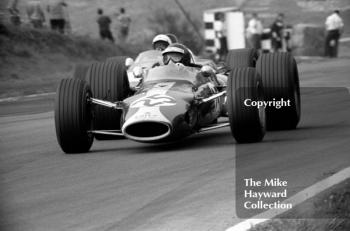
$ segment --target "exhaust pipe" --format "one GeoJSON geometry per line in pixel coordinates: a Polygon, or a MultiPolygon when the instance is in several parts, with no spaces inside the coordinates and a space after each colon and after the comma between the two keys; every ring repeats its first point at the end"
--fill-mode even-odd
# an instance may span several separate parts
{"type": "Polygon", "coordinates": [[[123,128],[123,132],[126,137],[133,140],[141,142],[152,142],[162,140],[167,137],[171,134],[171,125],[167,123],[156,121],[139,121],[141,122],[137,122],[130,124],[123,128]]]}

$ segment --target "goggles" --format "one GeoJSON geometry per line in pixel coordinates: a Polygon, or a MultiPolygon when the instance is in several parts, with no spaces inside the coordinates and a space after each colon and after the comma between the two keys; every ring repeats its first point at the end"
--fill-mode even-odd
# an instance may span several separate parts
{"type": "Polygon", "coordinates": [[[168,54],[164,54],[163,59],[163,63],[167,65],[170,61],[170,60],[174,63],[180,63],[183,58],[183,54],[181,53],[166,53],[168,54]]]}

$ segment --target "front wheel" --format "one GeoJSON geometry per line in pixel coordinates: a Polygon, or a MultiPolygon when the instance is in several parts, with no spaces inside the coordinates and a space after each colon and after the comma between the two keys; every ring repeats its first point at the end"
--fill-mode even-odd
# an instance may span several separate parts
{"type": "Polygon", "coordinates": [[[86,82],[78,79],[62,79],[58,87],[55,105],[55,119],[56,135],[60,146],[65,153],[81,153],[88,152],[92,145],[93,141],[93,134],[88,132],[91,128],[92,121],[90,104],[88,100],[91,96],[91,92],[90,88],[86,82]]]}
{"type": "Polygon", "coordinates": [[[248,143],[259,142],[263,139],[266,130],[265,121],[265,107],[253,107],[250,102],[255,101],[263,101],[263,95],[261,79],[256,72],[254,68],[248,67],[246,68],[234,68],[231,72],[228,82],[227,95],[227,105],[229,121],[232,135],[238,143],[248,143]]]}

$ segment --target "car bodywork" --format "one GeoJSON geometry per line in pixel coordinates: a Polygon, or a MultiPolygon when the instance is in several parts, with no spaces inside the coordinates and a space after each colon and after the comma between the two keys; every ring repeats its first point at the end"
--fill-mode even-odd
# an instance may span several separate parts
{"type": "MultiPolygon", "coordinates": [[[[198,68],[192,67],[187,67],[180,64],[170,64],[156,67],[148,70],[144,77],[142,84],[135,94],[119,103],[116,107],[123,111],[122,121],[121,122],[122,126],[120,131],[114,131],[115,135],[119,134],[136,141],[143,142],[161,142],[168,141],[185,137],[202,129],[217,125],[217,119],[221,116],[225,106],[225,93],[223,86],[219,89],[214,79],[210,77],[204,77],[198,68]]],[[[101,100],[97,101],[92,101],[101,105],[101,100]]],[[[94,131],[98,134],[102,131],[94,131]]]]}
{"type": "Polygon", "coordinates": [[[143,52],[142,52],[138,55],[133,63],[128,67],[127,71],[129,82],[131,87],[135,87],[139,84],[140,80],[139,74],[134,75],[137,71],[141,72],[140,71],[144,72],[151,68],[156,63],[160,62],[161,60],[162,54],[161,56],[161,51],[155,50],[148,50],[143,52]]]}
{"type": "Polygon", "coordinates": [[[141,55],[133,67],[127,66],[128,60],[123,57],[116,57],[105,62],[91,64],[84,79],[80,78],[64,79],[60,82],[55,103],[55,122],[57,139],[63,151],[67,153],[80,153],[89,151],[95,138],[99,140],[109,139],[113,136],[121,136],[140,142],[160,142],[175,141],[196,133],[228,126],[237,143],[252,143],[262,141],[267,127],[272,130],[296,129],[300,119],[300,92],[298,68],[295,59],[290,54],[281,52],[259,55],[255,49],[238,49],[229,52],[227,60],[223,66],[216,65],[209,60],[192,57],[192,62],[185,66],[180,63],[163,65],[160,59],[159,52],[149,51],[141,55]],[[287,99],[291,102],[290,106],[278,109],[250,106],[245,103],[247,99],[258,102],[279,99],[287,99]],[[130,88],[127,73],[128,68],[135,68],[131,71],[137,75],[138,83],[136,87],[130,88]],[[221,117],[228,117],[227,121],[217,120],[221,117]]]}
{"type": "MultiPolygon", "coordinates": [[[[140,74],[144,75],[144,74],[156,64],[158,63],[162,63],[162,55],[161,51],[155,50],[148,50],[143,52],[142,52],[136,57],[135,61],[132,61],[132,64],[128,66],[127,72],[129,81],[131,87],[136,87],[140,82],[140,74]]],[[[208,65],[214,68],[216,68],[216,66],[215,62],[210,59],[206,59],[195,56],[191,53],[193,58],[193,62],[203,66],[204,65],[208,65]]]]}

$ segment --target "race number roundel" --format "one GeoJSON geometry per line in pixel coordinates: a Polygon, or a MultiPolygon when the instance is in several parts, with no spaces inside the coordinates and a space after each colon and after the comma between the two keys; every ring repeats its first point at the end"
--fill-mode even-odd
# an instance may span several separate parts
{"type": "Polygon", "coordinates": [[[172,97],[167,95],[161,94],[155,94],[153,95],[149,95],[138,99],[133,102],[130,106],[131,108],[150,107],[172,106],[176,105],[176,100],[172,97]]]}

